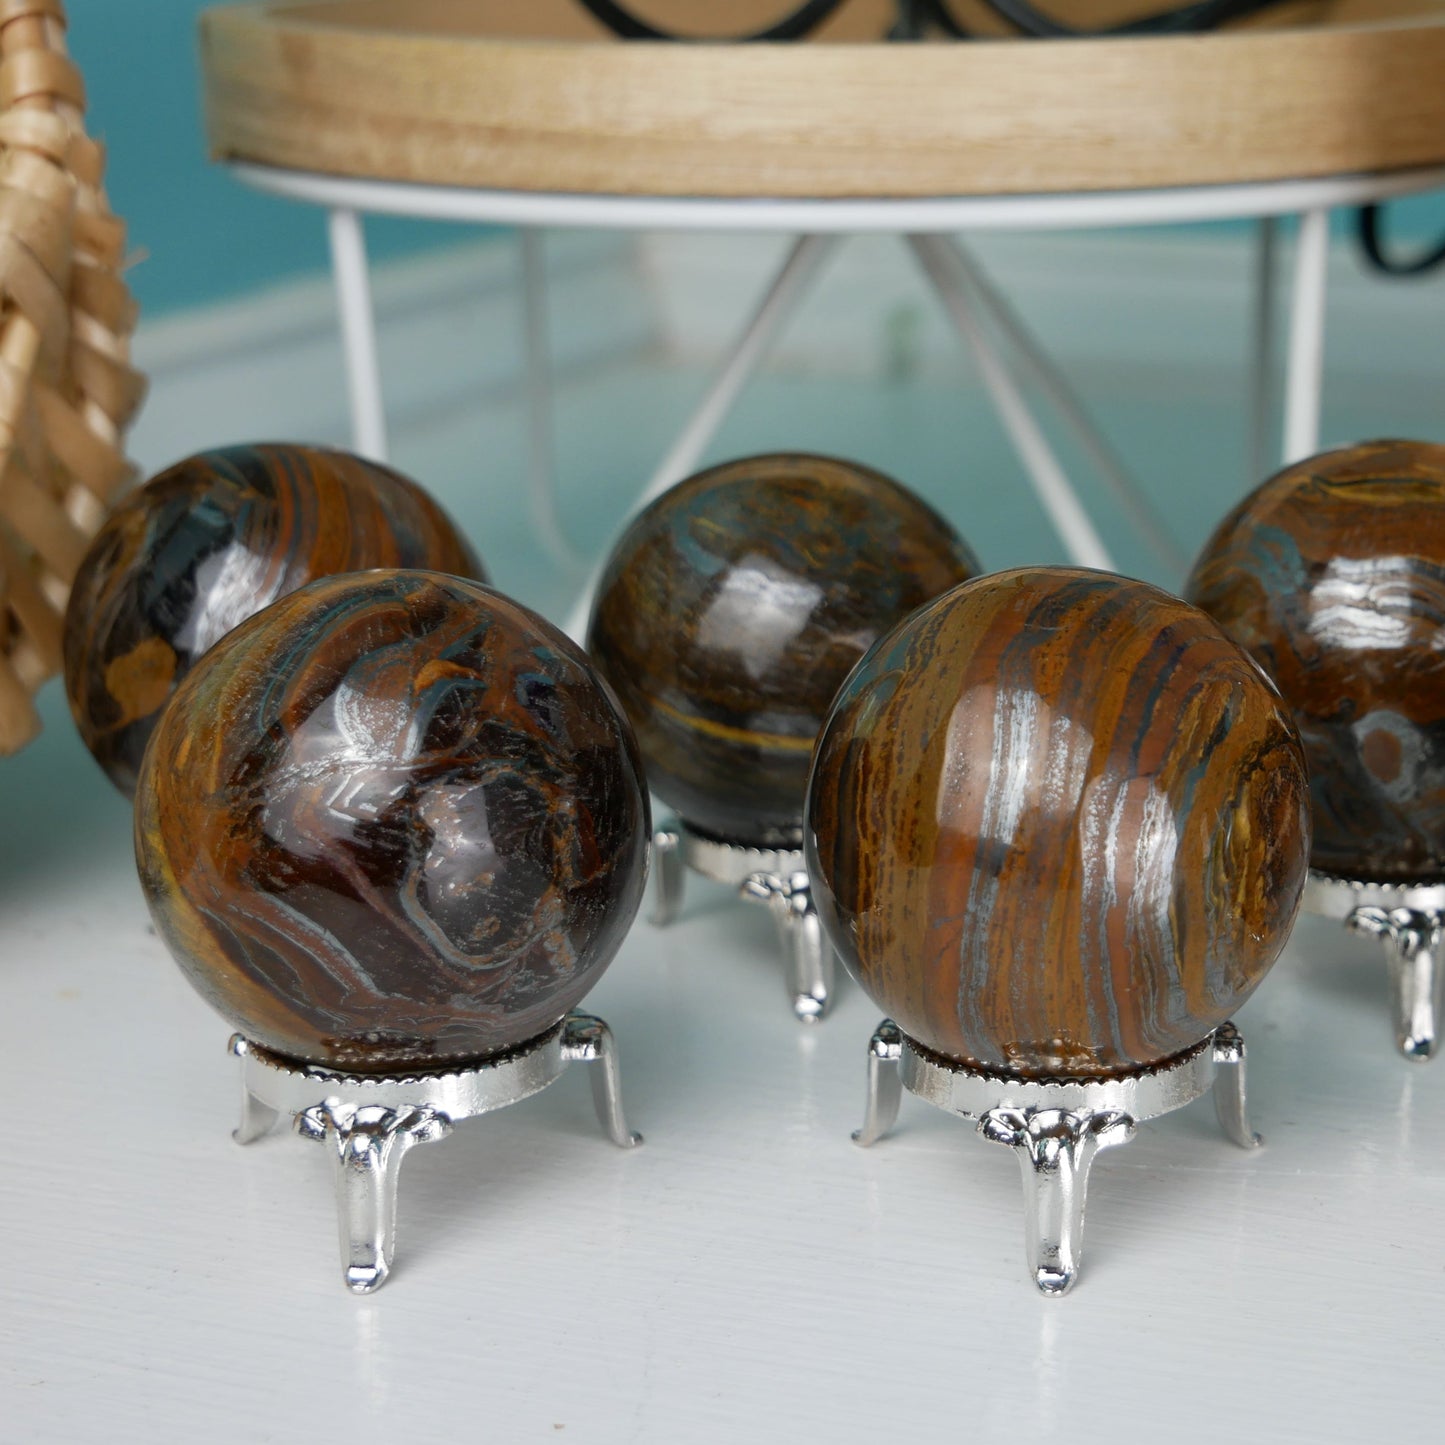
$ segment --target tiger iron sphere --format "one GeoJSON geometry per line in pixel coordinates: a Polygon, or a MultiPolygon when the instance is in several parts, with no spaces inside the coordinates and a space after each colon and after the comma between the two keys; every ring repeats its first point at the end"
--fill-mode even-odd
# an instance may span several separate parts
{"type": "Polygon", "coordinates": [[[419,567],[487,580],[481,564],[446,514],[415,482],[388,468],[338,450],[290,444],[262,444],[203,451],[164,471],[121,503],[94,539],[74,582],[64,629],[65,680],[72,714],[85,744],[117,787],[130,796],[148,737],[167,701],[194,662],[237,624],[285,594],[318,577],[375,567],[419,567]]]}
{"type": "Polygon", "coordinates": [[[1290,714],[1256,666],[1205,614],[1146,584],[1082,569],[1042,567],[1005,571],[962,585],[917,612],[877,645],[848,681],[818,743],[805,832],[807,864],[825,931],[868,993],[919,1045],[968,1066],[1030,1077],[1101,1077],[1158,1064],[1197,1045],[1253,991],[1285,942],[1305,885],[1309,829],[1304,758],[1290,714]]]}
{"type": "Polygon", "coordinates": [[[322,579],[290,594],[234,630],[193,667],[154,731],[140,774],[135,821],[138,871],[157,928],[195,988],[247,1038],[287,1058],[353,1074],[429,1071],[474,1062],[542,1035],[582,998],[614,956],[641,901],[650,828],[640,760],[626,720],[580,648],[534,613],[477,583],[435,573],[389,570],[322,579]]]}
{"type": "Polygon", "coordinates": [[[1200,554],[1185,592],[1272,675],[1300,727],[1309,764],[1314,818],[1313,864],[1324,872],[1381,883],[1435,882],[1445,878],[1445,446],[1412,441],[1374,441],[1322,454],[1286,468],[1258,488],[1228,516],[1200,554]]]}
{"type": "Polygon", "coordinates": [[[860,464],[805,454],[773,454],[737,460],[702,472],[676,485],[638,515],[619,542],[605,568],[591,622],[588,648],[624,704],[638,735],[652,789],[693,827],[727,842],[763,847],[797,847],[811,750],[839,685],[873,641],[921,603],[981,570],[971,550],[938,514],[891,478],[860,464]]]}

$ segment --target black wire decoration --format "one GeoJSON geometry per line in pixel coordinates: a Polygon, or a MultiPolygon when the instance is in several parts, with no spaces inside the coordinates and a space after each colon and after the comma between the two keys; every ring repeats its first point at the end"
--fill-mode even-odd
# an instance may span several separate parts
{"type": "MultiPolygon", "coordinates": [[[[1081,29],[1056,19],[1027,0],[982,0],[999,18],[1025,36],[1043,38],[1190,33],[1208,30],[1279,4],[1282,0],[1198,0],[1134,20],[1094,30],[1081,29]]],[[[974,32],[955,16],[948,0],[897,0],[897,17],[884,38],[898,40],[920,40],[931,28],[957,39],[974,39],[974,32]]],[[[743,43],[790,41],[807,38],[839,8],[845,0],[807,0],[773,24],[749,33],[704,38],[708,41],[743,43]]],[[[579,0],[583,7],[616,35],[627,40],[684,41],[703,39],[671,32],[640,18],[616,0],[579,0]]]]}
{"type": "MultiPolygon", "coordinates": [[[[743,43],[786,41],[804,38],[818,27],[842,4],[844,0],[807,0],[775,24],[755,32],[718,38],[743,43]]],[[[623,39],[680,41],[694,38],[670,33],[642,20],[613,0],[580,0],[581,4],[599,21],[623,39]]]]}
{"type": "MultiPolygon", "coordinates": [[[[989,9],[1023,35],[1030,38],[1088,38],[1197,33],[1210,30],[1278,4],[1281,0],[1195,0],[1191,3],[1129,21],[1092,30],[1071,26],[1038,9],[1028,0],[983,0],[989,9]]],[[[934,20],[940,30],[954,38],[967,39],[974,35],[954,15],[948,0],[929,0],[934,20]]]]}

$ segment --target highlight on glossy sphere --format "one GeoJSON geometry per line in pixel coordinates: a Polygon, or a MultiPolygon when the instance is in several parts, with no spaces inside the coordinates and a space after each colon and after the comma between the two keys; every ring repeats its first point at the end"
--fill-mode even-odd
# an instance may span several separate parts
{"type": "Polygon", "coordinates": [[[1233,510],[1202,551],[1185,591],[1273,676],[1301,731],[1309,764],[1314,820],[1313,863],[1327,873],[1378,882],[1437,881],[1445,877],[1445,446],[1413,441],[1373,441],[1320,454],[1278,472],[1233,510]]]}
{"type": "Polygon", "coordinates": [[[689,824],[726,842],[797,847],[811,748],[839,685],[873,641],[921,603],[981,570],[971,550],[936,512],[888,476],[860,464],[806,454],[780,453],[732,461],[680,482],[637,516],[609,558],[592,616],[588,648],[621,699],[637,731],[652,789],[689,824]]]}
{"type": "Polygon", "coordinates": [[[94,539],[75,580],[64,625],[64,668],[70,707],[82,739],[115,785],[130,795],[146,743],[163,707],[195,660],[235,626],[275,600],[318,577],[375,567],[417,567],[487,580],[482,565],[446,514],[416,483],[391,469],[345,452],[296,444],[259,444],[204,451],[172,466],[122,501],[94,539]]]}
{"type": "Polygon", "coordinates": [[[236,629],[196,664],[160,720],[143,763],[136,800],[136,850],[142,885],[158,929],[193,985],[249,1040],[286,1057],[353,1073],[435,1070],[515,1047],[545,1032],[582,998],[615,954],[638,907],[645,879],[649,821],[640,763],[627,722],[581,649],[536,614],[479,584],[442,574],[392,570],[323,579],[292,593],[236,629]]]}
{"type": "Polygon", "coordinates": [[[807,864],[826,933],[869,995],[919,1045],[964,1064],[1029,1076],[1103,1077],[1157,1064],[1198,1044],[1253,992],[1286,940],[1305,882],[1309,826],[1303,753],[1288,711],[1253,662],[1204,613],[1146,584],[1080,568],[1040,567],[1001,572],[964,584],[919,610],[876,646],[843,688],[816,751],[805,832],[807,864]]]}

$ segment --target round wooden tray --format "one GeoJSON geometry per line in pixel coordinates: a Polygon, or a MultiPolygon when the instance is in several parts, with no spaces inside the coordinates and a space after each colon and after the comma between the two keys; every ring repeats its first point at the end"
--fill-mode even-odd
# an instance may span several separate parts
{"type": "MultiPolygon", "coordinates": [[[[1206,36],[894,45],[876,42],[892,12],[888,0],[850,0],[816,40],[805,44],[695,45],[614,41],[572,0],[274,0],[208,11],[200,29],[210,140],[216,158],[373,179],[517,190],[675,196],[840,197],[935,196],[1153,188],[1381,171],[1445,162],[1445,11],[1439,0],[1302,0],[1270,11],[1267,22],[1206,36]]],[[[778,0],[649,0],[637,8],[678,23],[724,12],[740,27],[783,8],[778,0]]],[[[1076,0],[1055,10],[1084,25],[1140,12],[1140,0],[1076,0]]]]}

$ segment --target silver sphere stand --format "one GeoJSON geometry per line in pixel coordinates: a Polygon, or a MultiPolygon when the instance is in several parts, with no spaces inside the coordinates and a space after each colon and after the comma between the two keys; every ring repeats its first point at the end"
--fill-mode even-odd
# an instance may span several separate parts
{"type": "Polygon", "coordinates": [[[397,1186],[401,1160],[414,1145],[444,1138],[458,1121],[507,1107],[547,1088],[574,1062],[590,1063],[594,1102],[603,1130],[619,1147],[630,1148],[643,1141],[627,1127],[621,1103],[615,1044],[606,1023],[595,1017],[574,1011],[544,1035],[512,1051],[451,1073],[411,1077],[339,1075],[274,1055],[236,1034],[229,1050],[241,1060],[242,1106],[235,1141],[248,1145],[269,1133],[283,1115],[291,1116],[301,1137],[332,1145],[343,1278],[348,1288],[358,1294],[371,1293],[387,1281],[395,1247],[397,1186]]]}
{"type": "Polygon", "coordinates": [[[737,889],[742,900],[767,905],[773,914],[785,960],[789,993],[796,1017],[803,1022],[817,1022],[825,1016],[833,999],[835,970],[833,952],[823,935],[800,848],[758,848],[716,840],[692,829],[685,821],[673,820],[658,827],[652,841],[653,866],[657,881],[652,923],[664,927],[674,921],[682,906],[687,870],[737,889]]]}
{"type": "Polygon", "coordinates": [[[1026,1079],[978,1070],[944,1059],[912,1042],[887,1018],[874,1033],[869,1049],[867,1110],[863,1127],[851,1136],[859,1146],[871,1146],[884,1136],[896,1121],[904,1089],[946,1111],[974,1120],[981,1138],[1014,1148],[1023,1174],[1027,1266],[1040,1292],[1060,1296],[1074,1286],[1080,1269],[1086,1190],[1090,1166],[1097,1151],[1127,1143],[1139,1123],[1179,1109],[1212,1090],[1221,1126],[1228,1137],[1243,1149],[1256,1149],[1262,1141],[1249,1127],[1246,1108],[1244,1043],[1235,1025],[1227,1021],[1191,1051],[1156,1067],[1117,1077],[1083,1080],[1026,1079]]]}
{"type": "Polygon", "coordinates": [[[1445,970],[1442,966],[1441,947],[1445,926],[1445,882],[1430,884],[1386,884],[1334,876],[1311,870],[1305,890],[1303,907],[1314,914],[1340,921],[1348,930],[1377,937],[1383,943],[1389,972],[1396,1044],[1402,1056],[1419,1063],[1431,1060],[1439,1046],[1439,1022],[1445,1003],[1445,970]]]}

